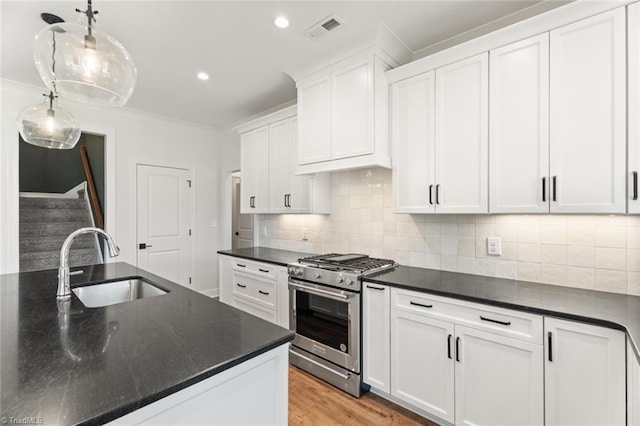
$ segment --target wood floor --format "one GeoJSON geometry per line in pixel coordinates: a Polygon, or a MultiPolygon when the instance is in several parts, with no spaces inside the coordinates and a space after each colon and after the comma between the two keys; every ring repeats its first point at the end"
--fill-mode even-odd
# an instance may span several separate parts
{"type": "Polygon", "coordinates": [[[295,426],[302,425],[320,425],[324,426],[339,425],[418,425],[438,426],[437,425],[403,408],[370,393],[366,393],[359,400],[293,366],[289,366],[289,425],[295,426]]]}

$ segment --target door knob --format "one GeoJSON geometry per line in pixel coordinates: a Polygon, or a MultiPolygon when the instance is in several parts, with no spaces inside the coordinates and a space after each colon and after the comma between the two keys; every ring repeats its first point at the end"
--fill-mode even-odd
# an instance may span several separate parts
{"type": "Polygon", "coordinates": [[[152,247],[152,245],[148,245],[145,243],[140,243],[139,245],[139,249],[141,250],[145,250],[144,249],[152,247]]]}
{"type": "Polygon", "coordinates": [[[239,232],[237,230],[234,234],[237,236],[239,236],[239,232]]]}

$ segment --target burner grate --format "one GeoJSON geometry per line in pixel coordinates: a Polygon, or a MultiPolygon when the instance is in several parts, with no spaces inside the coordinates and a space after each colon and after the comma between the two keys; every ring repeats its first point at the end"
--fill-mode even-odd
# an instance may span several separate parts
{"type": "Polygon", "coordinates": [[[394,266],[397,264],[392,260],[373,258],[360,254],[343,254],[329,253],[326,254],[311,256],[299,259],[298,261],[300,264],[324,268],[331,268],[337,270],[346,270],[361,273],[376,269],[394,266]]]}

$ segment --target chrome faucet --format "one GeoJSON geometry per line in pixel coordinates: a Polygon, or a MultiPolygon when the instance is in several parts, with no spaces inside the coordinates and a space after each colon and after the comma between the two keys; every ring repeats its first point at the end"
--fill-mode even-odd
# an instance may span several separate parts
{"type": "Polygon", "coordinates": [[[119,249],[115,244],[111,236],[101,229],[93,227],[87,227],[78,229],[70,234],[63,243],[60,254],[60,264],[58,274],[57,300],[67,300],[71,297],[69,264],[70,248],[76,237],[89,233],[95,233],[104,237],[108,245],[110,257],[115,257],[119,255],[119,249]]]}

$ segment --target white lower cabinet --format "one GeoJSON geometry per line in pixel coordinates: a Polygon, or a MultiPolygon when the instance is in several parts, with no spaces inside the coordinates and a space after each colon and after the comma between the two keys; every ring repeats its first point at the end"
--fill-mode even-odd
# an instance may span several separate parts
{"type": "Polygon", "coordinates": [[[570,321],[551,318],[545,318],[545,334],[546,338],[545,361],[545,425],[624,425],[626,421],[625,376],[625,334],[621,331],[570,321]]]}
{"type": "Polygon", "coordinates": [[[449,422],[454,423],[454,374],[453,349],[449,344],[453,338],[454,330],[453,324],[410,313],[391,309],[391,394],[396,397],[449,422]]]}
{"type": "Polygon", "coordinates": [[[220,301],[263,319],[289,329],[289,318],[288,275],[286,267],[243,259],[224,255],[220,255],[219,260],[219,279],[220,301]]]}
{"type": "MultiPolygon", "coordinates": [[[[620,425],[626,421],[626,393],[636,400],[640,387],[640,366],[632,348],[625,347],[625,335],[622,331],[542,316],[364,282],[363,291],[363,357],[364,381],[376,392],[434,420],[459,425],[620,425]],[[626,361],[631,367],[627,373],[626,361]]],[[[628,424],[639,424],[640,405],[630,399],[628,424]]]]}
{"type": "Polygon", "coordinates": [[[455,424],[460,425],[543,425],[543,346],[498,335],[484,331],[456,325],[455,330],[456,347],[455,378],[455,424]]]}
{"type": "Polygon", "coordinates": [[[636,426],[640,425],[640,360],[632,346],[632,343],[628,341],[627,345],[627,424],[630,426],[636,426]]]}

